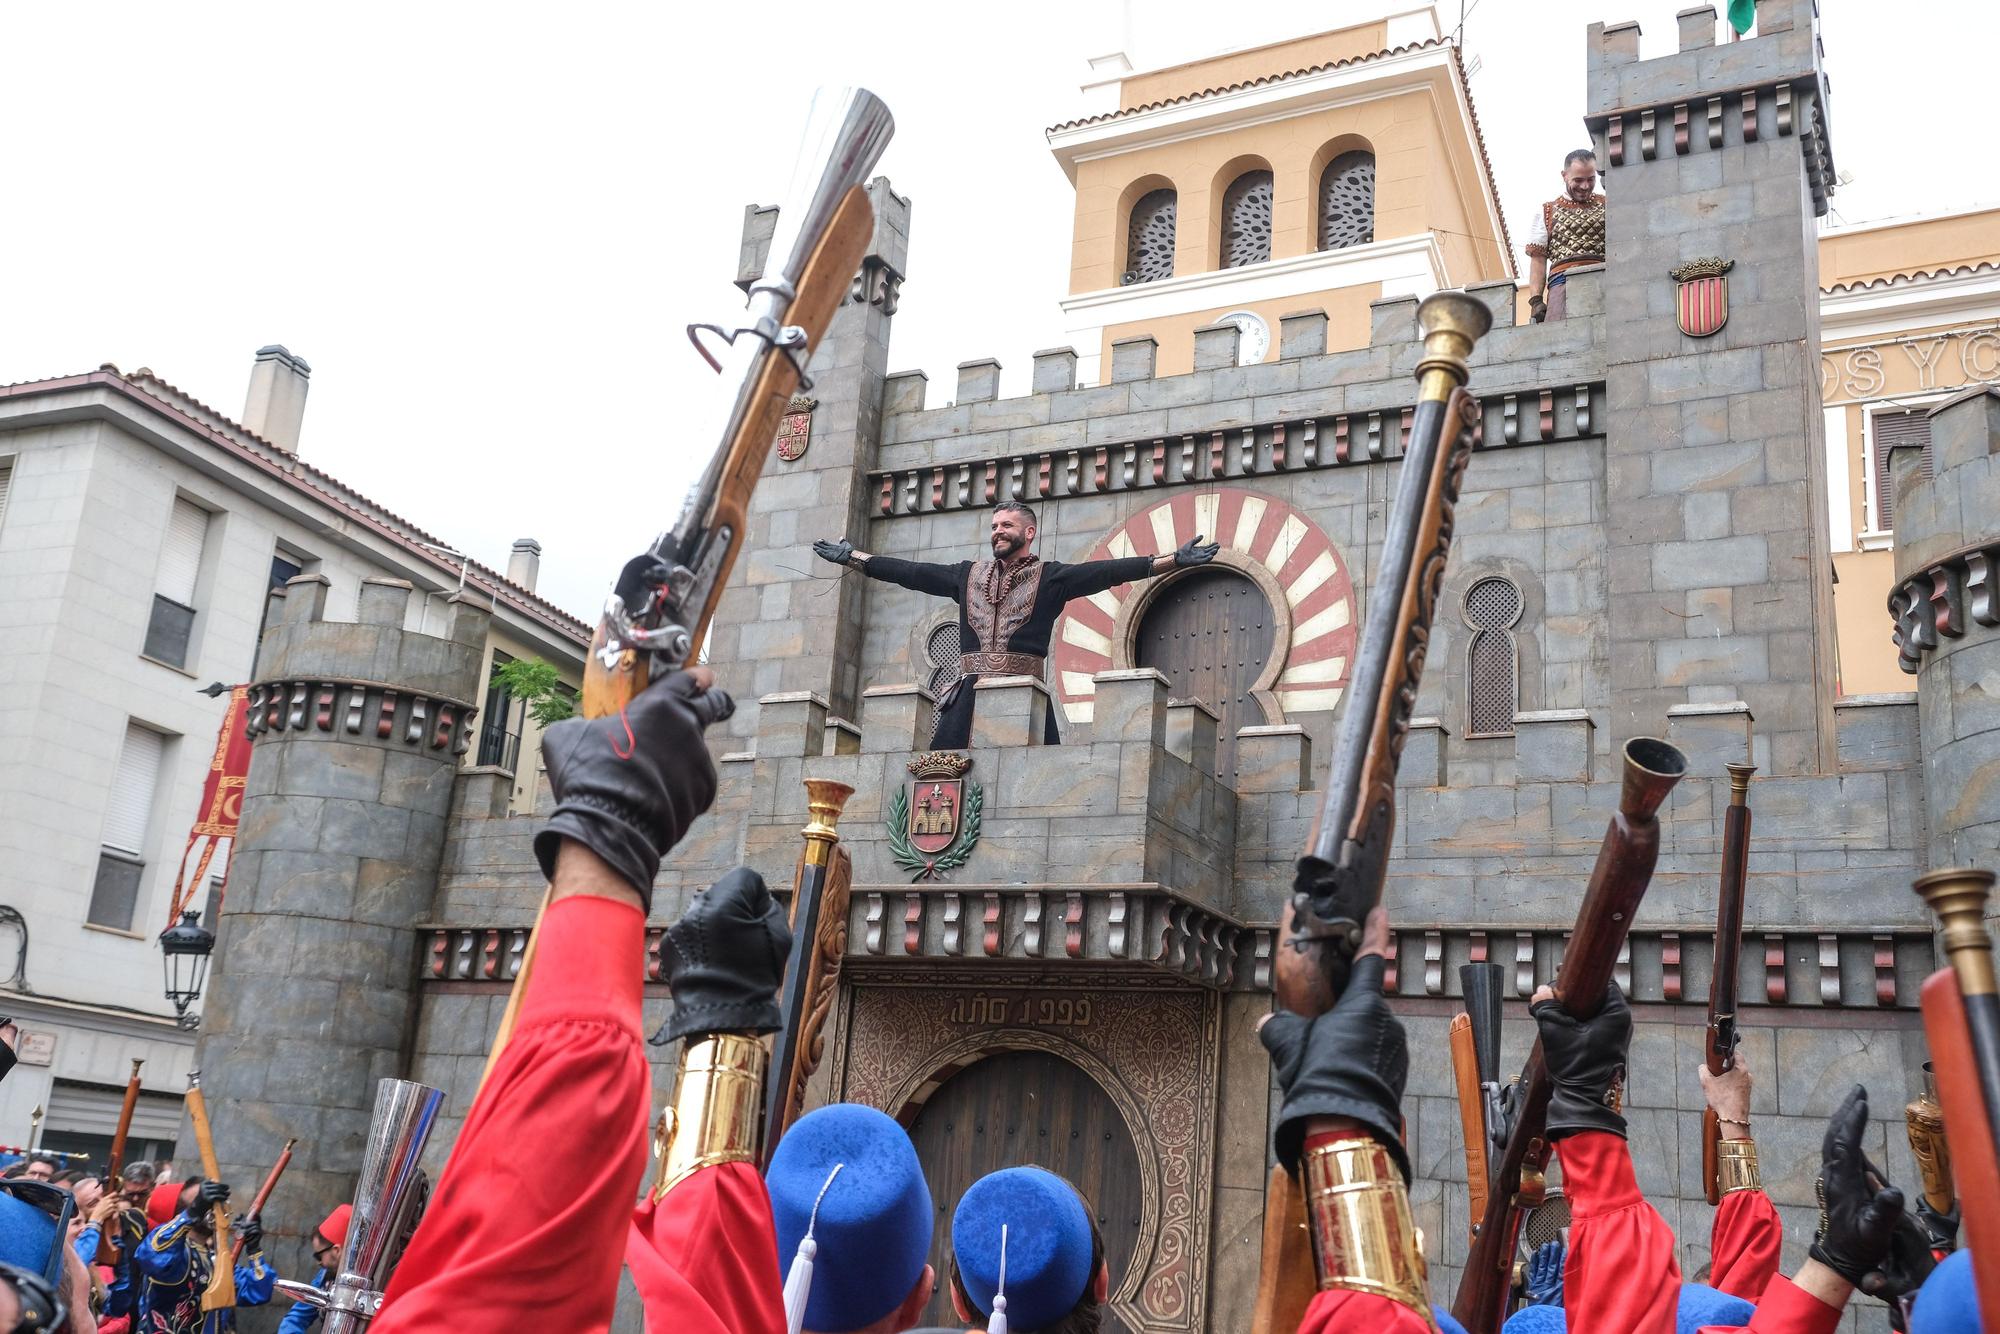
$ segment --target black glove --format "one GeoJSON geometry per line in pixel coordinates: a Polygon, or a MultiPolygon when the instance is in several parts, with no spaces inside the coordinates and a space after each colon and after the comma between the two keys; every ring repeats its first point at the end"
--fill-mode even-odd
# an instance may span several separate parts
{"type": "Polygon", "coordinates": [[[1857,1287],[1888,1258],[1903,1209],[1902,1192],[1884,1182],[1871,1181],[1860,1141],[1869,1119],[1866,1089],[1856,1085],[1831,1118],[1823,1141],[1821,1169],[1815,1184],[1821,1215],[1808,1255],[1857,1287]]]}
{"type": "Polygon", "coordinates": [[[730,717],[735,707],[729,695],[718,689],[699,691],[691,675],[679,671],[647,687],[619,715],[559,722],[543,733],[542,749],[557,806],[549,821],[535,836],[534,849],[544,875],[553,880],[561,840],[571,838],[590,849],[635,889],[650,912],[652,884],[662,858],[713,801],[718,779],[701,734],[706,726],[730,717]]]}
{"type": "Polygon", "coordinates": [[[230,1187],[225,1183],[214,1180],[206,1180],[198,1187],[193,1210],[198,1213],[206,1213],[216,1205],[226,1205],[230,1194],[230,1187]]]}
{"type": "Polygon", "coordinates": [[[1332,1009],[1313,1020],[1280,1008],[1258,1031],[1271,1058],[1284,1096],[1275,1138],[1278,1157],[1288,1170],[1297,1173],[1308,1118],[1322,1115],[1344,1117],[1360,1122],[1390,1151],[1408,1181],[1411,1167],[1400,1134],[1400,1105],[1408,1073],[1407,1035],[1381,993],[1385,964],[1381,956],[1368,953],[1355,961],[1345,990],[1332,1009]]]}
{"type": "Polygon", "coordinates": [[[722,1031],[764,1033],[779,1030],[783,1022],[777,998],[793,939],[786,917],[758,873],[740,866],[696,896],[683,916],[663,934],[659,947],[660,965],[676,1002],[673,1014],[651,1040],[660,1045],[688,1036],[722,1031]]]}
{"type": "Polygon", "coordinates": [[[1596,1016],[1586,1021],[1574,1018],[1553,999],[1530,1006],[1539,1029],[1543,1053],[1553,1087],[1546,1123],[1551,1141],[1585,1131],[1600,1130],[1626,1137],[1626,1122],[1616,1107],[1621,1103],[1632,1028],[1631,1011],[1615,982],[1608,984],[1603,1005],[1596,1016]]]}
{"type": "Polygon", "coordinates": [[[1948,1213],[1939,1213],[1931,1208],[1926,1197],[1920,1192],[1913,1212],[1926,1231],[1933,1249],[1948,1252],[1955,1249],[1961,1221],[1961,1209],[1956,1200],[1948,1213]]]}
{"type": "Polygon", "coordinates": [[[1531,323],[1540,323],[1545,321],[1547,313],[1547,302],[1542,296],[1532,296],[1530,300],[1531,323]]]}
{"type": "Polygon", "coordinates": [[[1174,563],[1177,568],[1205,564],[1213,560],[1219,551],[1219,543],[1203,543],[1203,535],[1198,534],[1179,547],[1174,554],[1174,563]]]}
{"type": "MultiPolygon", "coordinates": [[[[1887,1253],[1880,1264],[1865,1276],[1859,1286],[1863,1292],[1894,1307],[1898,1298],[1914,1295],[1937,1265],[1925,1226],[1911,1213],[1906,1211],[1897,1215],[1887,1253]]],[[[1887,1177],[1870,1164],[1869,1169],[1876,1183],[1887,1187],[1887,1177]]]]}
{"type": "Polygon", "coordinates": [[[236,1220],[236,1231],[242,1240],[244,1253],[254,1254],[260,1251],[263,1238],[263,1229],[260,1220],[253,1216],[243,1216],[236,1220]]]}
{"type": "Polygon", "coordinates": [[[851,543],[844,538],[838,541],[819,540],[813,544],[814,554],[820,558],[844,567],[851,563],[854,549],[851,543]]]}

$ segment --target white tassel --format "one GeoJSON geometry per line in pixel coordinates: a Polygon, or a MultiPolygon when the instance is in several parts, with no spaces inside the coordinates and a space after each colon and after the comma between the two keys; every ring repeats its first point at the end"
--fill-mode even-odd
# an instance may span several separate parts
{"type": "Polygon", "coordinates": [[[987,1328],[987,1334],[1009,1334],[1009,1326],[1006,1313],[1007,1301],[1005,1294],[1007,1238],[1008,1226],[1004,1223],[1001,1227],[998,1278],[992,1311],[987,1328]]]}
{"type": "Polygon", "coordinates": [[[832,1183],[845,1164],[835,1164],[815,1200],[806,1231],[800,1242],[787,1275],[783,1290],[783,1302],[786,1320],[787,1334],[801,1334],[810,1293],[817,1247],[814,1235],[818,1209],[832,1183]]]}

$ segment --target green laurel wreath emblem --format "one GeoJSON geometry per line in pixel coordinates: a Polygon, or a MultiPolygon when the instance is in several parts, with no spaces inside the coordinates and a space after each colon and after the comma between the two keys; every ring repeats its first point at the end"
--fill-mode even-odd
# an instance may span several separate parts
{"type": "Polygon", "coordinates": [[[969,782],[965,785],[966,799],[956,837],[948,847],[933,856],[925,854],[915,848],[908,833],[908,785],[900,785],[892,799],[886,823],[892,857],[901,869],[912,872],[911,883],[941,879],[943,874],[964,864],[980,835],[983,789],[979,783],[969,782]]]}

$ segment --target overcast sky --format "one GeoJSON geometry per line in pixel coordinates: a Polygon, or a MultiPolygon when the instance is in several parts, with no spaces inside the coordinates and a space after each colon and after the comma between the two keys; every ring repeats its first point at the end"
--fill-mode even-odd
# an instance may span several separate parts
{"type": "MultiPolygon", "coordinates": [[[[1124,48],[1138,69],[1349,23],[1388,7],[1374,0],[1248,6],[1179,0],[1018,0],[1002,7],[942,3],[690,4],[141,4],[14,0],[0,7],[0,116],[9,148],[0,242],[6,268],[0,382],[144,365],[231,416],[239,414],[254,349],[280,341],[314,365],[302,450],[309,460],[484,562],[501,567],[516,536],[543,542],[542,593],[589,618],[618,565],[664,524],[713,441],[685,436],[686,405],[716,390],[680,330],[741,306],[732,279],[743,204],[778,201],[813,85],[859,82],[885,97],[899,125],[882,169],[913,203],[912,246],[890,366],[928,371],[934,405],[950,397],[959,360],[998,356],[1006,395],[1026,392],[1031,351],[1064,341],[1056,303],[1066,281],[1072,195],[1042,131],[1077,114],[1086,56],[1124,48]]],[[[2000,201],[2000,185],[1982,142],[2000,6],[1968,0],[1892,8],[1856,0],[1822,0],[1838,165],[1853,177],[1834,201],[1848,222],[2000,201]]],[[[1637,17],[1648,56],[1673,49],[1679,0],[1475,0],[1463,28],[1473,87],[1517,248],[1567,149],[1581,144],[1585,24],[1637,17]]]]}

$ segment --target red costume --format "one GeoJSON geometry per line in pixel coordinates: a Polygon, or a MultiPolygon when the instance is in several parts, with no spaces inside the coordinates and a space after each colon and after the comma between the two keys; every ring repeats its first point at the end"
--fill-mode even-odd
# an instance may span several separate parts
{"type": "MultiPolygon", "coordinates": [[[[1572,1206],[1572,1234],[1564,1281],[1564,1303],[1572,1328],[1592,1334],[1674,1334],[1681,1284],[1672,1231],[1640,1194],[1626,1142],[1612,1134],[1586,1131],[1558,1142],[1565,1189],[1572,1206]]],[[[1725,1251],[1730,1275],[1748,1279],[1760,1271],[1769,1278],[1748,1331],[1758,1334],[1832,1334],[1843,1312],[1809,1295],[1782,1276],[1770,1276],[1776,1265],[1778,1226],[1775,1212],[1762,1192],[1745,1192],[1727,1197],[1716,1227],[1716,1273],[1722,1273],[1725,1251]]],[[[1349,1334],[1350,1330],[1386,1334],[1424,1334],[1432,1328],[1424,1316],[1404,1305],[1373,1295],[1337,1289],[1317,1293],[1299,1328],[1301,1334],[1349,1334]]],[[[1713,1334],[1729,1334],[1725,1327],[1709,1327],[1713,1334]]]]}
{"type": "Polygon", "coordinates": [[[640,1031],[644,919],[636,905],[579,895],[556,900],[541,923],[537,968],[512,1037],[472,1107],[421,1225],[398,1266],[371,1334],[511,1327],[526,1317],[553,1318],[567,1331],[607,1330],[612,1319],[618,1272],[644,1165],[651,1082],[640,1031]],[[549,1153],[560,1154],[560,1170],[551,1170],[549,1153]]]}
{"type": "Polygon", "coordinates": [[[371,1334],[512,1325],[525,1312],[560,1312],[564,1330],[606,1330],[612,1318],[621,1255],[630,1266],[644,1302],[648,1328],[686,1334],[782,1334],[784,1325],[771,1210],[760,1175],[746,1163],[707,1168],[682,1183],[660,1203],[629,1207],[644,1170],[651,1081],[640,1032],[644,919],[636,907],[597,896],[558,899],[543,919],[536,970],[513,1037],[474,1104],[424,1219],[394,1276],[371,1334]],[[586,1143],[562,1173],[546,1170],[536,1146],[586,1143]]]}
{"type": "Polygon", "coordinates": [[[1737,1190],[1723,1196],[1713,1220],[1709,1286],[1757,1304],[1773,1278],[1777,1276],[1782,1244],[1782,1225],[1773,1205],[1762,1190],[1737,1190]]]}

